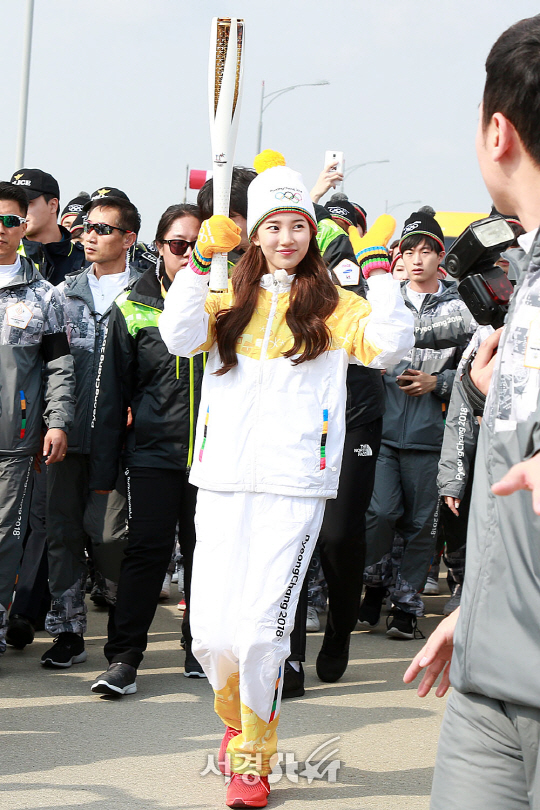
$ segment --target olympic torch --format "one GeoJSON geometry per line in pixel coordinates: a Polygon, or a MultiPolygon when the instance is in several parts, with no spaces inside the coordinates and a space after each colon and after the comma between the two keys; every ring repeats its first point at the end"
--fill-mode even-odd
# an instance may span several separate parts
{"type": "MultiPolygon", "coordinates": [[[[243,68],[244,22],[239,18],[213,18],[212,23],[209,68],[209,106],[211,137],[213,157],[213,213],[229,216],[230,190],[239,117],[243,68]]],[[[215,291],[227,290],[228,285],[228,269],[227,254],[213,255],[210,274],[210,290],[215,291]]]]}

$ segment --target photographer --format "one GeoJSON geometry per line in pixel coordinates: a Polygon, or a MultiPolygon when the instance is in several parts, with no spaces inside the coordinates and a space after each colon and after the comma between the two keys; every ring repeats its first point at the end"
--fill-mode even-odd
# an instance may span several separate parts
{"type": "Polygon", "coordinates": [[[479,438],[467,544],[467,572],[460,609],[442,622],[412,663],[403,678],[410,683],[424,667],[425,673],[417,693],[424,697],[442,672],[436,696],[444,696],[452,680],[453,689],[443,723],[433,783],[431,810],[459,808],[505,810],[540,806],[540,789],[536,776],[540,731],[540,695],[537,682],[540,665],[540,601],[538,547],[540,504],[540,244],[537,233],[540,219],[540,16],[520,21],[505,32],[494,45],[486,62],[487,74],[476,144],[481,173],[497,209],[504,214],[515,212],[528,233],[518,239],[522,248],[507,255],[518,282],[505,325],[481,345],[472,370],[472,382],[487,396],[479,438]]]}

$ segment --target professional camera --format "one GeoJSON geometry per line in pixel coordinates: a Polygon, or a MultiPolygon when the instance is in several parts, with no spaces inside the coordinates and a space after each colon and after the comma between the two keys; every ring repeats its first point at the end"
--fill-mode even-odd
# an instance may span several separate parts
{"type": "Polygon", "coordinates": [[[502,216],[494,216],[473,223],[453,242],[445,259],[445,268],[450,275],[458,280],[458,292],[478,323],[484,325],[489,324],[496,328],[502,327],[507,312],[510,298],[513,292],[513,286],[501,268],[495,265],[501,253],[515,241],[514,231],[502,216]]]}

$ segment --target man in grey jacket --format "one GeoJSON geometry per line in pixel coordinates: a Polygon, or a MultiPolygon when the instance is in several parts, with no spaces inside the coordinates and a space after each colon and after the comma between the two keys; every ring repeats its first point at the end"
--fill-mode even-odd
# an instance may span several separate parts
{"type": "MultiPolygon", "coordinates": [[[[81,272],[70,275],[58,287],[66,324],[67,335],[75,363],[76,391],[77,402],[73,429],[70,433],[66,459],[61,468],[51,470],[48,479],[47,537],[49,565],[49,585],[52,597],[52,605],[45,622],[45,628],[55,639],[54,645],[43,654],[41,662],[44,666],[66,668],[86,660],[83,634],[86,629],[85,587],[87,571],[85,549],[89,536],[93,544],[94,563],[104,578],[103,583],[107,592],[107,573],[103,574],[103,567],[114,569],[114,576],[109,574],[109,590],[113,590],[127,537],[127,518],[123,479],[119,479],[116,489],[109,493],[89,491],[89,476],[92,420],[96,418],[96,407],[108,319],[114,299],[139,277],[139,272],[129,264],[129,251],[136,240],[140,225],[138,210],[126,198],[109,195],[92,201],[88,206],[84,244],[86,258],[93,263],[81,272]]],[[[114,602],[114,593],[108,593],[109,600],[114,602]]]]}
{"type": "Polygon", "coordinates": [[[443,438],[445,412],[451,393],[456,369],[463,350],[476,328],[476,324],[457,292],[456,283],[438,280],[437,274],[444,252],[443,234],[439,225],[430,214],[420,211],[412,214],[406,222],[400,240],[400,249],[410,279],[400,286],[404,299],[415,318],[415,346],[398,365],[387,369],[383,377],[386,399],[381,448],[377,462],[374,492],[366,518],[367,563],[366,592],[359,616],[361,623],[371,627],[377,626],[386,589],[381,574],[380,560],[391,551],[396,532],[404,539],[404,551],[392,597],[393,615],[387,629],[387,636],[402,639],[413,639],[416,629],[416,617],[423,614],[423,605],[417,594],[423,587],[435,548],[436,513],[438,498],[436,482],[438,461],[443,438]]]}
{"type": "Polygon", "coordinates": [[[64,460],[67,444],[66,433],[72,423],[74,407],[74,382],[73,362],[66,337],[62,307],[56,289],[39,275],[32,261],[18,255],[17,250],[26,230],[27,199],[24,190],[3,181],[0,185],[0,507],[0,654],[4,653],[8,610],[11,600],[27,524],[30,488],[29,483],[34,457],[41,449],[48,465],[64,460]],[[48,427],[43,444],[41,439],[42,419],[48,427]]]}
{"type": "Polygon", "coordinates": [[[517,213],[527,233],[519,238],[522,250],[513,250],[508,258],[519,279],[504,327],[481,344],[471,373],[474,384],[487,395],[478,446],[467,545],[467,570],[460,609],[442,622],[404,674],[408,683],[425,667],[418,693],[424,697],[442,672],[436,694],[441,697],[453,685],[441,731],[430,810],[485,810],[513,810],[540,807],[540,694],[538,676],[540,669],[540,360],[540,162],[540,15],[512,25],[495,43],[486,62],[487,74],[476,144],[481,171],[497,210],[517,213]]]}

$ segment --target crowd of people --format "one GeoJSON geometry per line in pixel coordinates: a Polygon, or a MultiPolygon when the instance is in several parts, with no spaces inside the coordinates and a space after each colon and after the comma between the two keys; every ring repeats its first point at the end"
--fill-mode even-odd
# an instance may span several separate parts
{"type": "MultiPolygon", "coordinates": [[[[450,591],[445,620],[406,673],[409,681],[427,666],[420,693],[425,694],[442,671],[441,695],[447,690],[452,637],[463,593],[477,584],[493,555],[474,541],[493,532],[493,494],[484,514],[474,510],[475,457],[507,474],[492,443],[516,435],[512,464],[534,456],[537,430],[519,433],[538,405],[523,389],[540,367],[537,331],[526,338],[515,328],[506,342],[490,325],[478,325],[444,266],[447,246],[434,209],[427,205],[411,213],[394,243],[395,220],[383,214],[368,229],[366,209],[339,192],[319,204],[343,179],[334,163],[326,166],[310,192],[280,154],[266,149],[249,168],[233,169],[229,217],[213,216],[213,181],[202,186],[196,204],[174,203],[162,213],[151,245],[139,241],[140,215],[126,193],[112,185],[75,196],[61,212],[59,183],[43,169],[20,168],[0,189],[0,656],[10,646],[23,650],[43,627],[55,641],[40,657],[43,667],[65,669],[86,660],[87,594],[108,608],[106,669],[91,686],[92,692],[120,697],[137,692],[137,677],[160,596],[168,595],[175,558],[182,561],[184,675],[208,679],[215,693],[215,709],[226,728],[219,754],[219,768],[229,775],[228,806],[266,806],[282,698],[303,696],[306,631],[320,628],[319,612],[327,615],[315,671],[323,682],[337,682],[347,670],[351,632],[376,628],[388,601],[387,637],[402,640],[422,638],[423,595],[438,594],[441,557],[447,569],[450,591]],[[495,374],[512,397],[483,405],[498,341],[504,356],[495,374]],[[213,255],[228,254],[229,288],[208,291],[213,255]],[[508,353],[515,359],[523,349],[528,374],[512,387],[508,353]],[[485,409],[489,428],[479,429],[485,409]]],[[[507,274],[530,285],[520,312],[530,320],[537,300],[529,264],[535,269],[535,220],[517,193],[500,193],[489,159],[499,165],[506,136],[511,159],[530,159],[535,185],[539,162],[520,129],[518,141],[500,118],[498,103],[485,96],[479,139],[492,137],[479,156],[494,201],[516,238],[497,262],[507,274]]],[[[469,712],[494,711],[489,699],[536,707],[534,697],[507,696],[511,675],[489,670],[486,686],[470,662],[457,668],[454,730],[450,718],[435,780],[442,808],[456,752],[451,743],[469,712]],[[472,709],[465,704],[468,691],[481,695],[472,709]]],[[[491,613],[508,623],[513,608],[479,597],[459,642],[463,651],[471,625],[491,613]]],[[[539,17],[502,35],[540,42],[539,17]]],[[[536,518],[523,493],[520,529],[527,535],[536,518]]],[[[532,573],[524,560],[521,584],[532,573]]],[[[512,517],[501,518],[510,537],[512,517]]]]}

